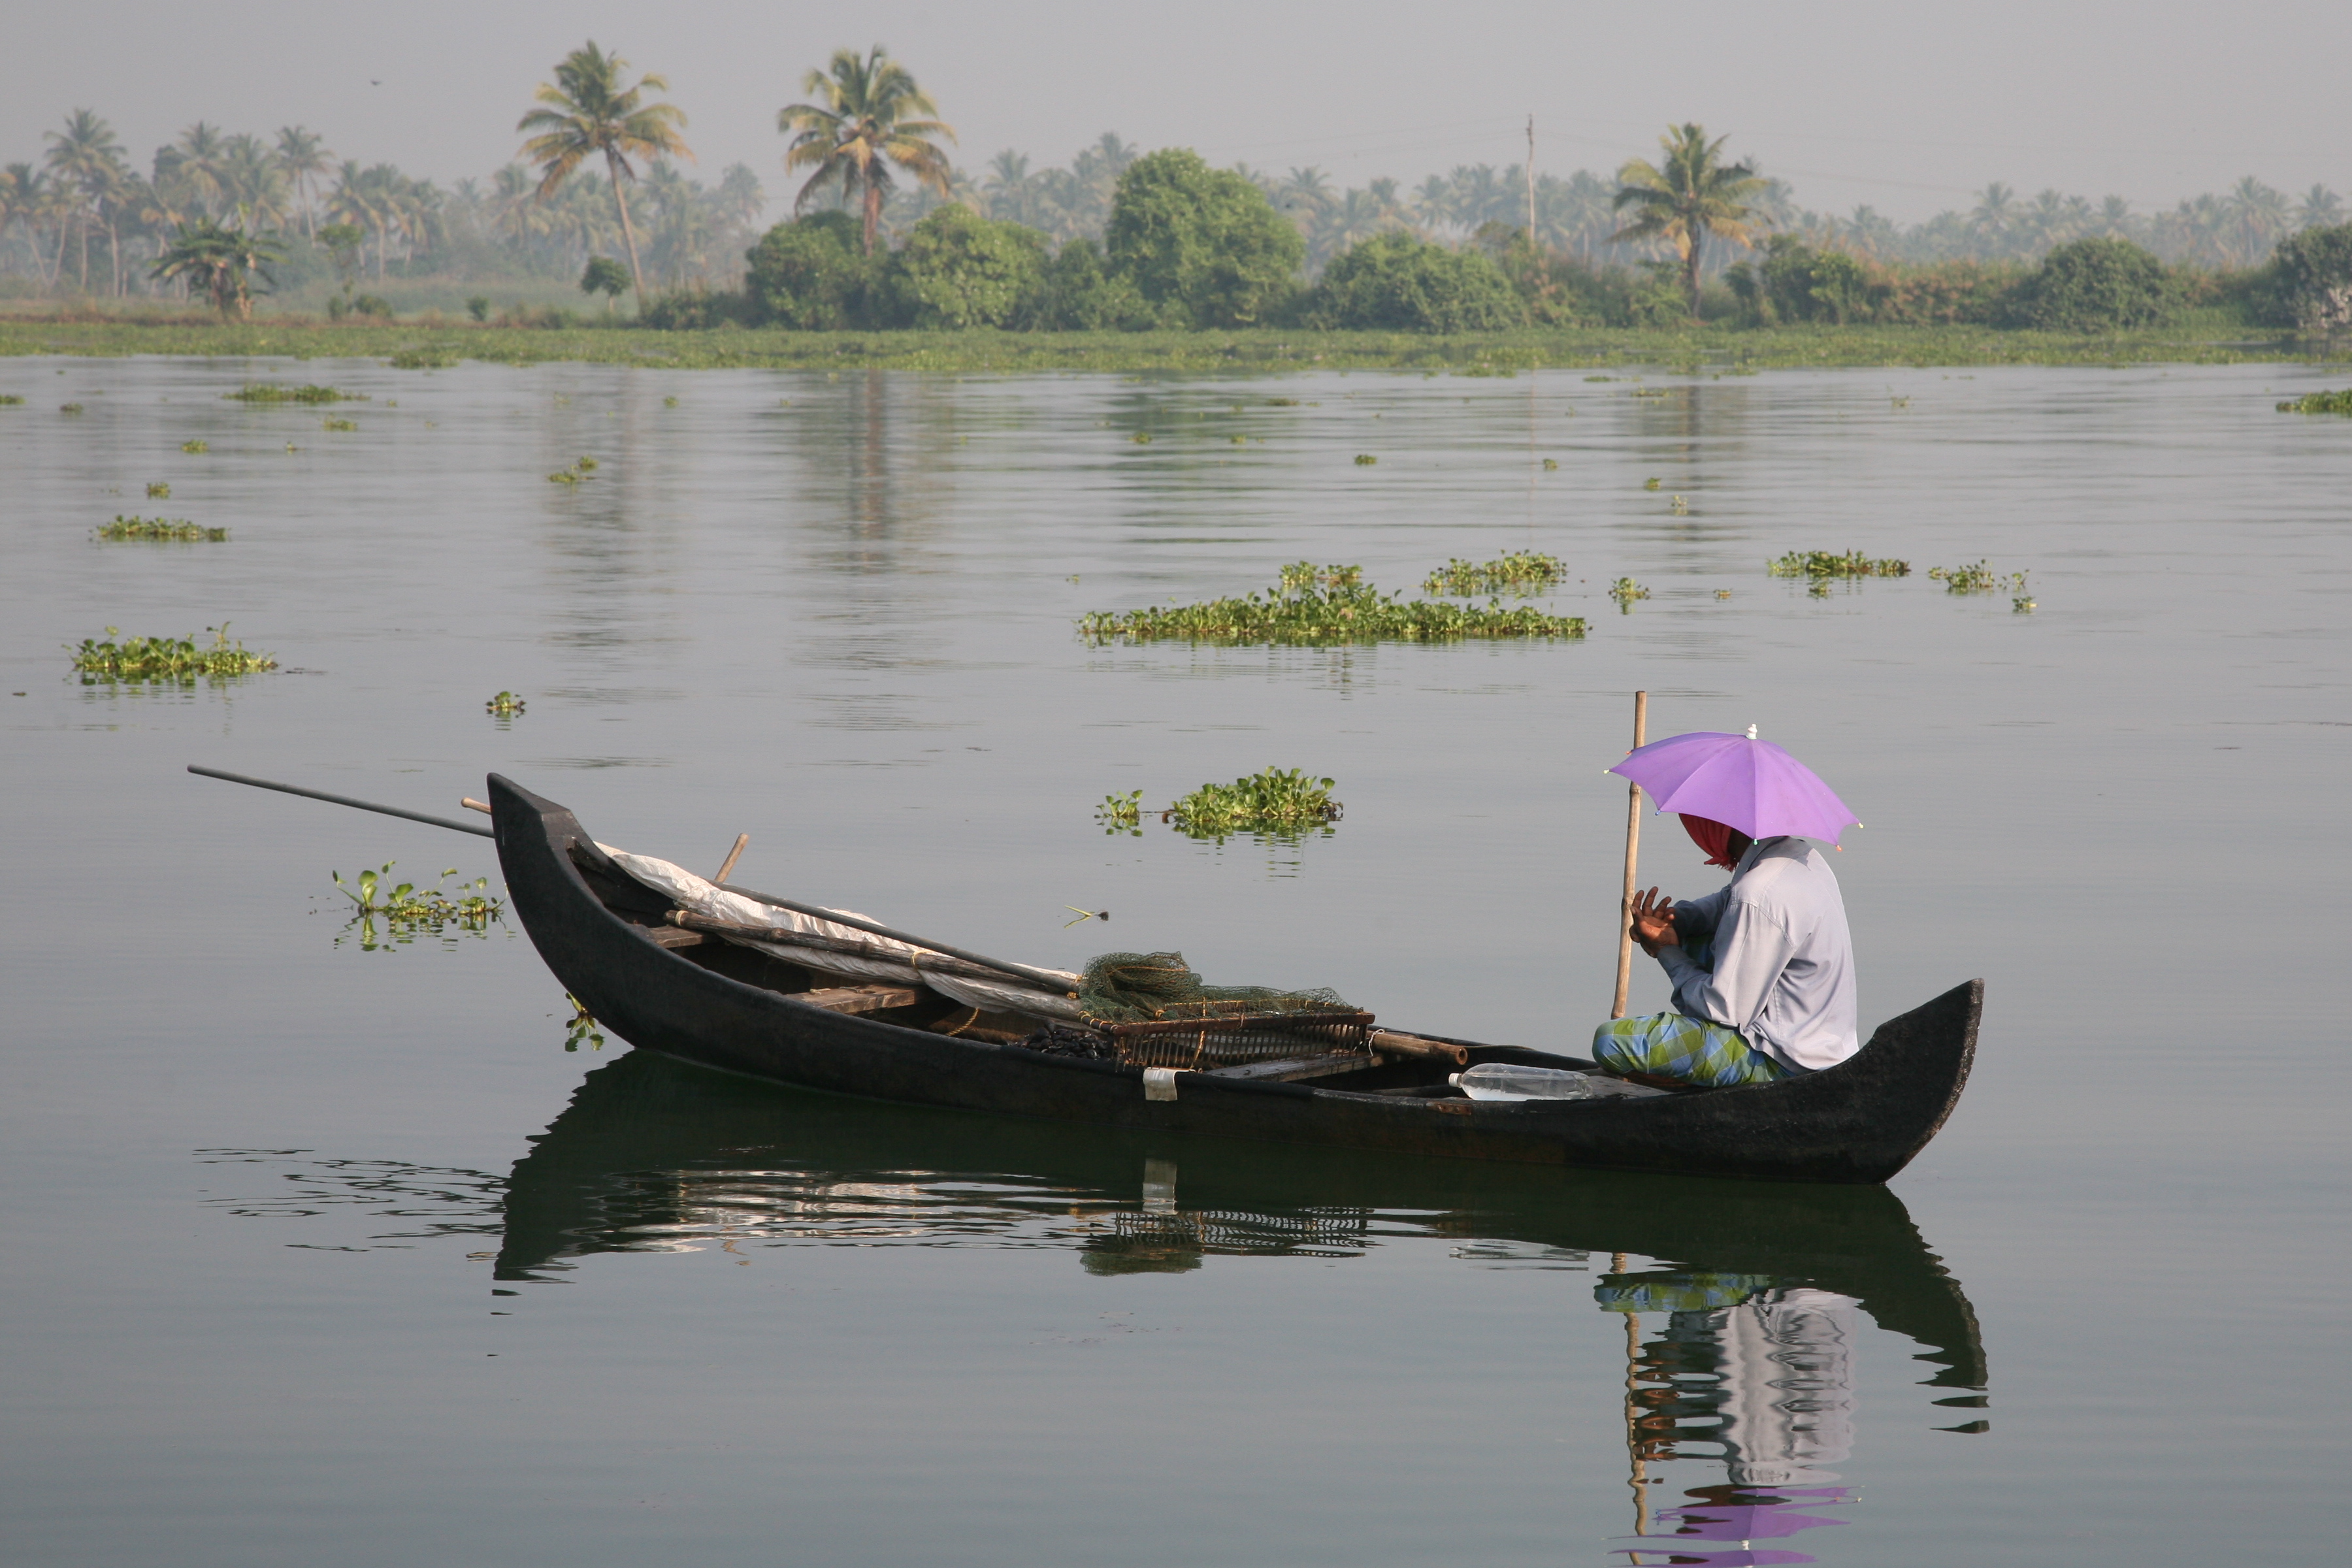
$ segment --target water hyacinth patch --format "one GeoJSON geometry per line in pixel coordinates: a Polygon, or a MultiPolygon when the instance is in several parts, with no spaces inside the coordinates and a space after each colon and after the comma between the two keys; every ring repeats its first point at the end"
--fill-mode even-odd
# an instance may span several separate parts
{"type": "Polygon", "coordinates": [[[1514,552],[1483,563],[1451,558],[1444,566],[1433,573],[1422,584],[1423,592],[1454,596],[1465,596],[1503,592],[1532,594],[1556,585],[1564,580],[1565,565],[1557,557],[1538,552],[1514,552]]]}
{"type": "Polygon", "coordinates": [[[1928,578],[1944,582],[1948,592],[1956,595],[1969,595],[2006,590],[2021,594],[2026,585],[2026,573],[2021,572],[2004,574],[1990,568],[1988,561],[1980,560],[1976,563],[1957,567],[1935,567],[1927,573],[1928,578]]]}
{"type": "Polygon", "coordinates": [[[171,495],[171,485],[166,481],[152,481],[145,484],[145,494],[150,499],[169,499],[171,495]]]}
{"type": "Polygon", "coordinates": [[[509,716],[525,711],[525,700],[517,694],[505,690],[500,690],[485,702],[486,711],[495,716],[509,716]]]}
{"type": "Polygon", "coordinates": [[[1650,598],[1650,590],[1629,577],[1620,577],[1606,590],[1610,596],[1618,602],[1622,612],[1629,612],[1633,601],[1650,598]]]}
{"type": "Polygon", "coordinates": [[[201,455],[208,453],[208,443],[202,439],[191,439],[182,444],[181,450],[184,453],[194,455],[201,455]]]}
{"type": "Polygon", "coordinates": [[[321,421],[321,429],[330,432],[355,432],[359,427],[355,421],[346,418],[331,417],[321,421]]]}
{"type": "Polygon", "coordinates": [[[1907,562],[1891,558],[1870,559],[1858,550],[1841,554],[1820,551],[1792,551],[1767,563],[1769,574],[1778,577],[1857,578],[1871,576],[1907,576],[1911,571],[1907,562]]]}
{"type": "Polygon", "coordinates": [[[2278,402],[2276,411],[2315,415],[2328,414],[2352,416],[2352,387],[2338,391],[2318,391],[2292,400],[2278,402]]]}
{"type": "Polygon", "coordinates": [[[59,412],[64,415],[76,416],[82,414],[85,410],[83,405],[78,402],[69,402],[59,405],[59,412]]]}
{"type": "Polygon", "coordinates": [[[1530,607],[1506,609],[1494,601],[1483,608],[1417,600],[1407,603],[1361,582],[1360,566],[1318,568],[1308,562],[1283,568],[1279,588],[1193,605],[1088,613],[1077,625],[1089,640],[1174,640],[1231,644],[1307,645],[1506,637],[1581,638],[1587,628],[1582,618],[1547,616],[1530,607]]]}
{"type": "Polygon", "coordinates": [[[1343,816],[1344,805],[1329,797],[1334,779],[1307,777],[1300,770],[1267,768],[1227,784],[1205,784],[1174,802],[1160,817],[1191,837],[1218,838],[1241,831],[1289,837],[1315,827],[1326,831],[1343,816]]]}
{"type": "Polygon", "coordinates": [[[215,638],[209,647],[199,647],[193,637],[175,638],[131,637],[118,642],[119,628],[105,627],[107,640],[85,639],[73,652],[72,665],[88,684],[113,681],[191,681],[198,677],[217,678],[241,676],[278,668],[274,656],[247,650],[241,643],[228,638],[226,623],[213,630],[215,638]]]}
{"type": "Polygon", "coordinates": [[[118,515],[112,521],[95,530],[93,536],[100,540],[126,541],[226,542],[229,536],[226,528],[205,527],[183,520],[118,515]]]}
{"type": "Polygon", "coordinates": [[[311,384],[287,386],[272,384],[247,384],[237,391],[221,395],[223,399],[261,404],[330,404],[346,401],[368,401],[366,395],[345,393],[329,386],[311,384]]]}
{"type": "Polygon", "coordinates": [[[26,398],[21,395],[6,394],[0,394],[0,406],[24,405],[26,402],[26,398]]]}
{"type": "MultiPolygon", "coordinates": [[[[500,920],[503,901],[487,894],[487,877],[446,889],[436,886],[421,889],[405,882],[392,887],[387,881],[394,862],[387,862],[378,869],[362,869],[349,885],[335,871],[330,874],[335,886],[355,908],[335,946],[356,935],[362,951],[380,951],[391,945],[405,945],[420,935],[445,937],[453,926],[461,934],[486,936],[488,925],[500,920]],[[383,921],[385,931],[380,937],[374,922],[383,921]]],[[[457,872],[454,867],[442,872],[438,880],[445,882],[457,872]]]]}
{"type": "Polygon", "coordinates": [[[1114,836],[1123,831],[1132,836],[1140,837],[1141,789],[1138,789],[1122,795],[1116,793],[1107,795],[1095,810],[1096,820],[1103,825],[1106,836],[1114,836]]]}

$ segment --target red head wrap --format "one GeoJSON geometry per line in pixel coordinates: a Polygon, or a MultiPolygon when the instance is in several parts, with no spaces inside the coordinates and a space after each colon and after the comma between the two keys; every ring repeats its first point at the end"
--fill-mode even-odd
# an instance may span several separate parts
{"type": "Polygon", "coordinates": [[[1737,861],[1730,854],[1730,839],[1734,830],[1726,825],[1705,817],[1684,814],[1679,817],[1690,837],[1707,856],[1706,865],[1728,868],[1736,866],[1737,861]]]}

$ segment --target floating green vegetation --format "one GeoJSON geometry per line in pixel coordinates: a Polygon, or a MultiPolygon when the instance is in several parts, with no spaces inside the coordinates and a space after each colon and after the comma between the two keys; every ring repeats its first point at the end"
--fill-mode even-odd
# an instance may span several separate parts
{"type": "Polygon", "coordinates": [[[88,685],[107,681],[192,680],[198,677],[218,678],[246,675],[278,668],[273,655],[247,651],[240,642],[229,639],[226,624],[212,630],[215,638],[209,647],[199,647],[193,637],[178,638],[131,637],[117,642],[118,627],[105,627],[107,640],[85,639],[73,652],[72,665],[88,685]]]}
{"type": "Polygon", "coordinates": [[[575,460],[573,467],[575,470],[584,473],[595,470],[599,466],[597,459],[593,457],[583,455],[575,460]]]}
{"type": "Polygon", "coordinates": [[[191,439],[182,444],[181,450],[184,453],[194,455],[202,455],[209,452],[208,443],[202,439],[191,439]]]}
{"type": "MultiPolygon", "coordinates": [[[[436,886],[420,889],[410,883],[387,884],[394,862],[386,862],[381,868],[358,871],[353,884],[346,884],[338,872],[330,872],[335,886],[355,907],[351,920],[336,941],[336,946],[355,936],[364,952],[407,944],[421,935],[447,939],[453,928],[460,935],[486,936],[489,925],[501,920],[502,900],[487,894],[487,877],[446,889],[436,886]],[[382,934],[375,925],[379,920],[384,923],[382,934]]],[[[455,867],[442,872],[438,880],[444,882],[457,874],[455,867]]]]}
{"type": "Polygon", "coordinates": [[[1150,444],[1153,438],[1149,432],[1137,431],[1131,436],[1130,439],[1133,444],[1140,445],[1150,444]]]}
{"type": "Polygon", "coordinates": [[[166,481],[152,481],[145,484],[145,495],[151,499],[171,499],[171,485],[166,481]]]}
{"type": "Polygon", "coordinates": [[[1821,551],[1792,551],[1767,563],[1771,575],[1785,577],[1831,578],[1892,577],[1907,576],[1911,571],[1907,562],[1891,558],[1868,558],[1861,551],[1850,551],[1842,554],[1821,551]]]}
{"type": "Polygon", "coordinates": [[[69,402],[59,405],[59,412],[64,415],[70,416],[78,416],[85,412],[84,405],[78,402],[69,402]]]}
{"type": "MultiPolygon", "coordinates": [[[[1318,828],[1327,835],[1344,812],[1342,804],[1330,798],[1334,779],[1310,777],[1297,770],[1268,768],[1225,784],[1208,783],[1179,799],[1159,816],[1191,837],[1221,839],[1232,834],[1248,832],[1289,837],[1318,828]]],[[[1105,807],[1118,805],[1121,796],[1107,796],[1105,807]]],[[[1124,798],[1130,803],[1139,803],[1139,790],[1124,798]]]]}
{"type": "Polygon", "coordinates": [[[2005,591],[2023,593],[2028,574],[2022,572],[2003,574],[1990,568],[1988,561],[1980,560],[1971,565],[1931,568],[1927,575],[1931,579],[1944,582],[1948,594],[1966,595],[2005,591]]]}
{"type": "Polygon", "coordinates": [[[183,520],[118,515],[110,523],[101,526],[95,531],[95,537],[101,540],[125,541],[226,542],[229,531],[225,528],[208,528],[183,520]]]}
{"type": "Polygon", "coordinates": [[[1265,400],[1265,405],[1271,407],[1295,407],[1299,405],[1299,400],[1295,398],[1271,398],[1265,400]]]}
{"type": "Polygon", "coordinates": [[[1095,810],[1096,820],[1103,825],[1106,836],[1114,836],[1123,831],[1139,837],[1142,809],[1140,804],[1141,790],[1138,789],[1122,795],[1116,793],[1107,795],[1095,810]]]}
{"type": "Polygon", "coordinates": [[[0,394],[0,406],[24,405],[26,402],[26,398],[21,395],[6,394],[0,394]]]}
{"type": "Polygon", "coordinates": [[[1630,577],[1622,577],[1611,584],[1606,593],[1618,603],[1622,612],[1629,612],[1633,602],[1649,598],[1652,595],[1649,589],[1630,577]]]}
{"type": "Polygon", "coordinates": [[[575,1053],[583,1043],[589,1045],[592,1050],[600,1051],[605,1038],[587,1005],[567,991],[564,998],[573,1010],[568,1022],[564,1050],[575,1053]]]}
{"type": "Polygon", "coordinates": [[[1368,454],[1357,454],[1353,459],[1356,466],[1371,466],[1377,464],[1378,458],[1375,455],[1368,454]]]}
{"type": "Polygon", "coordinates": [[[321,429],[329,432],[355,432],[359,427],[356,422],[348,418],[330,417],[321,422],[321,429]]]}
{"type": "Polygon", "coordinates": [[[1545,471],[1554,471],[1558,469],[1559,464],[1556,459],[1548,458],[1542,460],[1542,467],[1545,471]]]}
{"type": "Polygon", "coordinates": [[[388,363],[392,369],[427,370],[448,368],[458,363],[458,356],[453,350],[438,347],[421,347],[400,351],[391,355],[388,363]]]}
{"type": "Polygon", "coordinates": [[[675,395],[667,395],[664,400],[664,406],[674,408],[679,405],[679,399],[675,395]]]}
{"type": "Polygon", "coordinates": [[[1662,487],[1662,479],[1657,477],[1652,477],[1645,479],[1643,487],[1645,491],[1658,491],[1662,487]]]}
{"type": "Polygon", "coordinates": [[[505,690],[501,690],[485,702],[486,712],[499,716],[509,716],[521,713],[525,710],[525,700],[517,694],[505,690]]]}
{"type": "Polygon", "coordinates": [[[326,385],[310,384],[289,386],[275,384],[247,384],[237,391],[222,395],[224,399],[263,404],[293,404],[320,405],[348,401],[368,401],[366,395],[349,394],[326,385]]]}
{"type": "Polygon", "coordinates": [[[1675,515],[1686,515],[1689,510],[1687,499],[1684,495],[1675,494],[1669,499],[1668,509],[1669,512],[1675,515]]]}
{"type": "Polygon", "coordinates": [[[2352,387],[2338,391],[2320,391],[2275,405],[2277,411],[2315,415],[2328,414],[2352,416],[2352,387]]]}
{"type": "Polygon", "coordinates": [[[1277,590],[1193,605],[1089,613],[1077,623],[1082,634],[1093,640],[1176,640],[1233,644],[1309,645],[1515,637],[1582,637],[1587,628],[1582,618],[1549,616],[1527,606],[1506,609],[1495,601],[1481,608],[1419,600],[1405,602],[1361,582],[1360,566],[1316,566],[1303,562],[1283,569],[1277,590]]]}
{"type": "Polygon", "coordinates": [[[549,482],[569,485],[576,485],[585,481],[589,474],[598,467],[597,460],[588,456],[578,458],[571,468],[554,471],[546,476],[549,482]]]}
{"type": "Polygon", "coordinates": [[[1422,584],[1423,592],[1453,596],[1469,596],[1500,593],[1532,594],[1555,586],[1565,579],[1565,564],[1556,557],[1541,552],[1516,552],[1482,563],[1450,558],[1446,564],[1431,574],[1422,584]]]}

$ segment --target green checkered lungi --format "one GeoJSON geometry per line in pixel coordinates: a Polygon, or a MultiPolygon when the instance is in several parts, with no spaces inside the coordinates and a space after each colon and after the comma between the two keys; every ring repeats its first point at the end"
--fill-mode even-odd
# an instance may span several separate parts
{"type": "Polygon", "coordinates": [[[1618,1074],[1641,1073],[1714,1088],[1775,1082],[1789,1076],[1790,1071],[1727,1026],[1671,1011],[1612,1020],[1595,1029],[1592,1057],[1602,1068],[1618,1074]]]}

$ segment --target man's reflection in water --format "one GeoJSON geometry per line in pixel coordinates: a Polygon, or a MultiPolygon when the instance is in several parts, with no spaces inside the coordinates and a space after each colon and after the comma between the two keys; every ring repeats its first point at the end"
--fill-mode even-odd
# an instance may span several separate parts
{"type": "Polygon", "coordinates": [[[1754,1545],[1841,1521],[1809,1510],[1849,1503],[1853,1495],[1829,1467],[1848,1458],[1853,1437],[1852,1353],[1858,1326],[1854,1299],[1765,1276],[1685,1271],[1626,1274],[1621,1261],[1595,1289],[1601,1309],[1627,1314],[1627,1427],[1638,1535],[1657,1543],[1618,1547],[1634,1563],[1709,1564],[1718,1568],[1816,1562],[1811,1555],[1754,1545]],[[1722,1461],[1727,1480],[1686,1490],[1685,1506],[1650,1512],[1651,1466],[1689,1458],[1722,1461]],[[1644,1313],[1664,1314],[1663,1334],[1644,1341],[1644,1313]]]}

